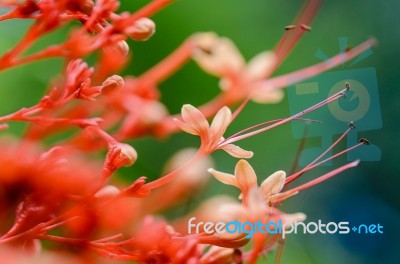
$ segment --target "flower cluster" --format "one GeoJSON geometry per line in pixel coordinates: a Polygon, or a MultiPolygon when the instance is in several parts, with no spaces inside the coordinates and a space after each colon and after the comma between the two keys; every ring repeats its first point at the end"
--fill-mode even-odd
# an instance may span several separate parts
{"type": "MultiPolygon", "coordinates": [[[[253,152],[241,148],[234,143],[294,120],[303,122],[302,116],[342,97],[351,86],[345,83],[343,90],[295,115],[254,125],[230,136],[225,135],[228,127],[238,116],[249,100],[261,103],[278,103],[284,95],[282,89],[289,84],[287,80],[298,81],[312,77],[343,62],[343,54],[335,55],[331,60],[280,76],[271,77],[274,71],[288,55],[303,34],[310,30],[309,24],[318,9],[319,1],[309,1],[293,25],[286,27],[283,37],[274,50],[261,53],[247,63],[232,41],[213,33],[197,33],[190,36],[167,57],[139,76],[119,76],[118,74],[128,62],[131,52],[126,40],[147,41],[155,32],[156,24],[149,18],[172,1],[168,0],[153,0],[135,12],[118,12],[119,0],[7,0],[0,3],[8,11],[0,16],[0,22],[11,19],[28,19],[33,21],[26,33],[14,47],[0,55],[0,71],[50,58],[60,58],[65,65],[56,80],[51,83],[45,95],[35,104],[0,116],[1,147],[0,162],[0,255],[6,263],[30,263],[33,256],[41,263],[102,263],[107,259],[145,263],[241,263],[245,261],[255,264],[259,256],[273,250],[279,243],[279,236],[267,234],[256,234],[249,253],[242,247],[250,241],[242,234],[187,234],[186,221],[192,215],[213,221],[239,219],[246,221],[262,221],[281,220],[288,223],[304,220],[304,213],[285,214],[278,208],[281,202],[358,164],[354,161],[304,184],[288,189],[289,184],[310,170],[331,159],[322,159],[325,154],[340,142],[355,125],[350,126],[330,148],[306,167],[288,176],[284,171],[278,171],[267,178],[258,186],[256,174],[246,159],[253,157],[253,152]],[[149,135],[160,139],[181,131],[200,137],[200,146],[196,149],[179,150],[169,161],[164,174],[152,181],[143,176],[128,184],[117,182],[115,175],[121,167],[134,166],[140,155],[128,141],[135,145],[135,139],[149,135]],[[201,106],[183,105],[181,115],[172,115],[161,100],[158,85],[177,71],[192,59],[202,70],[219,78],[219,94],[201,106]],[[213,197],[201,203],[195,211],[167,222],[158,215],[201,190],[212,174],[220,182],[237,187],[242,192],[238,200],[225,197],[213,197]],[[72,22],[79,22],[79,27],[72,28],[64,42],[48,46],[39,51],[29,53],[30,47],[46,35],[72,22]],[[210,155],[220,149],[238,159],[234,175],[215,170],[210,155]],[[26,122],[26,130],[20,139],[5,137],[9,122],[26,122]],[[68,136],[50,144],[46,139],[61,132],[70,131],[71,126],[75,128],[68,136]],[[98,54],[97,60],[91,67],[85,59],[92,54],[98,54]],[[96,156],[103,156],[102,160],[94,160],[96,156]],[[239,105],[234,112],[229,108],[239,105]]],[[[374,44],[374,40],[369,40],[346,52],[346,59],[353,58],[374,44]]],[[[337,154],[333,158],[369,142],[363,139],[359,144],[337,154]]]]}

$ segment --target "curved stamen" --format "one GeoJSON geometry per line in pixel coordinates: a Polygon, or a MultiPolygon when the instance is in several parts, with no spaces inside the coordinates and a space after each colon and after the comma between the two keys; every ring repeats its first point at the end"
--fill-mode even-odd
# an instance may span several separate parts
{"type": "Polygon", "coordinates": [[[331,102],[336,100],[341,97],[342,97],[346,89],[339,91],[339,92],[309,108],[292,116],[282,120],[276,123],[260,129],[232,138],[225,140],[224,140],[218,144],[218,148],[228,144],[247,138],[266,131],[296,119],[321,107],[331,102]]]}

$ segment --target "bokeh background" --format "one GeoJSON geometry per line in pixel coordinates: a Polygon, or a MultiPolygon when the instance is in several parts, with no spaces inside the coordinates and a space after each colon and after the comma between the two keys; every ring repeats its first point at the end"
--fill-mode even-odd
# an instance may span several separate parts
{"type": "MultiPolygon", "coordinates": [[[[348,221],[355,224],[380,224],[384,226],[384,234],[356,235],[292,235],[287,239],[282,263],[398,263],[400,259],[398,244],[400,213],[399,193],[400,179],[399,149],[400,145],[398,116],[400,112],[399,42],[400,38],[399,18],[400,2],[395,0],[378,1],[368,0],[338,0],[324,2],[317,17],[311,25],[313,29],[303,37],[296,48],[274,75],[278,75],[320,62],[315,55],[319,49],[328,55],[339,53],[338,37],[349,37],[349,46],[355,46],[373,35],[380,43],[373,49],[374,54],[352,68],[372,67],[376,68],[383,125],[382,129],[359,133],[381,148],[382,160],[373,162],[363,162],[356,168],[306,191],[286,202],[282,207],[285,212],[305,212],[309,221],[348,221]]],[[[283,33],[283,28],[292,22],[304,2],[296,0],[250,0],[246,1],[232,0],[180,0],[153,17],[157,26],[157,33],[150,41],[142,43],[129,43],[134,54],[132,62],[123,72],[127,75],[138,75],[159,61],[173,50],[186,38],[195,32],[214,31],[233,40],[247,59],[265,50],[272,49],[283,33]]],[[[61,62],[55,58],[0,73],[0,116],[12,112],[22,107],[36,103],[48,85],[49,80],[57,76],[61,67],[61,62]]],[[[300,140],[293,137],[290,125],[286,125],[244,141],[238,144],[255,152],[255,156],[250,161],[257,173],[260,181],[276,170],[290,171],[300,140]]],[[[172,113],[178,113],[184,103],[199,105],[218,93],[217,79],[202,72],[191,61],[185,68],[161,85],[162,99],[172,113]]],[[[169,157],[179,149],[199,144],[197,138],[182,133],[161,141],[145,138],[131,142],[138,151],[140,157],[135,166],[121,171],[120,176],[129,181],[143,175],[153,178],[158,176],[169,157]]],[[[286,96],[281,103],[274,105],[258,105],[251,103],[229,129],[228,134],[258,122],[289,116],[288,100],[286,96]]],[[[173,209],[165,214],[171,218],[185,213],[209,196],[225,193],[237,196],[236,190],[211,179],[206,188],[186,201],[186,205],[173,209]]],[[[18,41],[29,25],[29,21],[9,21],[0,23],[0,52],[4,52],[18,41]]],[[[220,151],[213,156],[218,170],[233,171],[236,160],[220,151]]],[[[321,167],[304,177],[303,181],[308,180],[347,162],[345,156],[334,161],[331,166],[321,167]]],[[[44,38],[34,49],[66,39],[66,28],[44,38]]],[[[121,9],[134,10],[149,1],[122,1],[121,9]]],[[[24,128],[23,124],[12,123],[9,132],[19,136],[24,128]]],[[[307,140],[307,146],[319,146],[320,137],[307,140]]],[[[335,153],[346,147],[345,143],[335,148],[335,153]]],[[[348,63],[339,68],[339,70],[351,69],[348,63]]]]}

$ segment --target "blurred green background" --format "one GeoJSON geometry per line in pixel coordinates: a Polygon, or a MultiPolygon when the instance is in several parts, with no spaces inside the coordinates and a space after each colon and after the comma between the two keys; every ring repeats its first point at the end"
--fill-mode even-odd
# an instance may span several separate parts
{"type": "MultiPolygon", "coordinates": [[[[400,185],[399,134],[400,127],[397,116],[400,112],[400,80],[398,72],[400,68],[398,48],[400,37],[399,18],[400,2],[395,0],[380,1],[366,0],[338,0],[324,2],[317,17],[311,25],[313,29],[303,37],[294,51],[274,75],[278,75],[320,62],[314,55],[319,48],[329,56],[339,52],[338,37],[348,37],[350,46],[355,46],[373,35],[379,42],[372,55],[354,68],[371,67],[376,68],[383,123],[383,128],[375,131],[362,132],[361,136],[366,137],[382,149],[382,160],[378,162],[362,162],[358,167],[298,195],[284,203],[283,212],[306,212],[309,221],[346,221],[369,224],[379,223],[384,226],[384,235],[292,235],[287,239],[282,263],[398,263],[400,256],[397,240],[400,230],[397,224],[400,220],[400,199],[398,189],[400,185]]],[[[233,40],[247,59],[265,50],[272,49],[281,36],[286,25],[291,24],[304,1],[254,0],[245,1],[233,0],[180,0],[154,16],[158,31],[150,41],[142,43],[129,43],[134,54],[131,64],[125,69],[124,74],[139,75],[174,50],[183,40],[195,32],[214,31],[233,40]]],[[[0,73],[0,116],[12,112],[22,107],[34,104],[44,92],[48,82],[58,74],[62,63],[54,58],[0,73]]],[[[290,171],[300,140],[293,138],[289,124],[239,143],[241,147],[255,151],[255,155],[249,162],[254,166],[260,181],[276,170],[290,171]]],[[[161,85],[162,99],[173,113],[178,113],[184,103],[199,105],[218,93],[217,79],[202,73],[194,63],[190,63],[170,79],[161,85]]],[[[131,142],[139,152],[139,160],[133,167],[122,171],[124,178],[131,180],[143,175],[153,178],[158,176],[168,158],[179,149],[199,144],[197,138],[187,135],[179,134],[160,142],[149,137],[131,142]]],[[[229,129],[227,135],[251,125],[264,121],[289,116],[288,102],[286,98],[278,105],[258,105],[251,103],[229,129]]],[[[29,25],[28,21],[9,21],[0,23],[0,52],[7,50],[21,37],[29,25]]],[[[188,207],[214,194],[229,193],[236,196],[237,191],[212,179],[205,191],[193,198],[195,202],[188,207]]],[[[214,154],[217,169],[228,172],[233,171],[236,160],[221,151],[214,154]]],[[[35,49],[49,43],[58,43],[66,37],[67,28],[48,36],[35,49]]],[[[334,161],[333,166],[319,168],[302,180],[310,179],[347,162],[344,156],[334,161]]],[[[149,1],[122,1],[122,10],[135,10],[149,1]]],[[[11,124],[10,132],[20,134],[23,128],[22,124],[11,124]]],[[[307,143],[318,145],[319,138],[314,138],[307,143]]],[[[184,210],[175,210],[173,214],[184,214],[184,210]]],[[[347,147],[343,143],[335,151],[347,147]]],[[[338,69],[346,69],[347,65],[338,69]]]]}

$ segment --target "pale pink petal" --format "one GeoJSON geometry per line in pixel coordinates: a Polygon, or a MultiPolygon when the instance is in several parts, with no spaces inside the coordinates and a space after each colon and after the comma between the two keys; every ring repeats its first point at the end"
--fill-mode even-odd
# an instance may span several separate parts
{"type": "Polygon", "coordinates": [[[233,144],[227,144],[222,147],[222,149],[232,156],[236,158],[251,158],[253,155],[253,153],[254,152],[245,150],[233,144]]]}
{"type": "Polygon", "coordinates": [[[238,50],[236,46],[230,39],[226,38],[221,38],[220,41],[219,45],[217,46],[216,51],[219,55],[223,61],[223,65],[225,68],[226,75],[237,73],[238,73],[243,69],[245,65],[245,61],[239,50],[238,50]]]}
{"type": "Polygon", "coordinates": [[[193,106],[189,104],[185,104],[182,108],[182,117],[185,122],[189,124],[194,128],[196,129],[199,135],[206,134],[207,134],[209,129],[209,125],[206,119],[202,113],[196,108],[193,106]]]}
{"type": "Polygon", "coordinates": [[[178,119],[175,118],[173,119],[176,124],[177,124],[180,129],[190,134],[197,135],[199,135],[198,131],[190,124],[183,122],[178,119]]]}
{"type": "MultiPolygon", "coordinates": [[[[212,214],[218,216],[218,218],[214,218],[212,222],[225,222],[225,223],[237,220],[240,222],[245,222],[250,220],[249,218],[250,216],[246,208],[239,204],[228,204],[215,209],[213,208],[212,214]]],[[[245,239],[246,235],[248,235],[243,232],[236,232],[232,233],[225,232],[221,233],[213,233],[219,240],[223,240],[233,242],[236,240],[240,240],[245,239]]],[[[221,241],[217,244],[226,247],[220,243],[224,241],[221,241]]]]}
{"type": "Polygon", "coordinates": [[[237,180],[240,189],[244,192],[257,185],[257,178],[255,173],[253,169],[248,162],[244,160],[240,160],[237,164],[235,168],[235,176],[237,180]]]}
{"type": "Polygon", "coordinates": [[[265,201],[262,194],[255,185],[254,187],[250,189],[248,197],[248,204],[251,215],[257,218],[257,214],[262,215],[265,213],[268,208],[267,207],[265,203],[265,201]]]}
{"type": "Polygon", "coordinates": [[[221,138],[222,137],[231,121],[232,114],[231,111],[228,107],[224,106],[218,111],[213,120],[210,127],[210,140],[211,144],[214,144],[218,142],[221,138]]]}
{"type": "Polygon", "coordinates": [[[268,84],[258,83],[252,86],[251,90],[254,92],[252,92],[252,96],[251,98],[254,102],[262,104],[272,104],[281,102],[284,96],[284,94],[282,90],[281,89],[277,89],[267,85],[268,84]]]}
{"type": "Polygon", "coordinates": [[[232,185],[238,187],[237,180],[234,175],[217,171],[211,168],[207,170],[209,171],[208,172],[212,174],[216,179],[225,184],[232,185]]]}
{"type": "Polygon", "coordinates": [[[192,57],[195,62],[206,72],[213,75],[221,76],[221,65],[218,54],[215,53],[215,50],[219,43],[220,39],[215,33],[211,32],[204,33],[198,33],[192,36],[192,40],[198,48],[194,50],[192,57]]]}
{"type": "Polygon", "coordinates": [[[226,203],[228,204],[223,204],[218,207],[216,207],[212,208],[212,211],[209,211],[210,217],[208,220],[214,222],[227,222],[236,220],[236,219],[240,221],[243,220],[247,220],[248,218],[248,214],[247,210],[242,204],[236,203],[226,203]]]}
{"type": "Polygon", "coordinates": [[[233,43],[233,42],[226,38],[221,38],[216,35],[212,33],[200,33],[193,36],[192,39],[198,48],[193,52],[193,58],[203,70],[207,72],[216,76],[221,77],[230,75],[237,74],[243,69],[245,62],[242,56],[233,43]]]}
{"type": "Polygon", "coordinates": [[[285,182],[286,174],[284,171],[277,171],[271,175],[265,180],[263,182],[260,187],[261,192],[263,193],[264,197],[268,197],[281,191],[283,187],[285,182]]]}
{"type": "Polygon", "coordinates": [[[264,52],[257,55],[252,59],[251,59],[247,65],[245,73],[247,78],[250,80],[254,81],[263,79],[267,77],[267,76],[271,71],[274,66],[275,66],[276,58],[275,54],[272,52],[264,52]]]}

